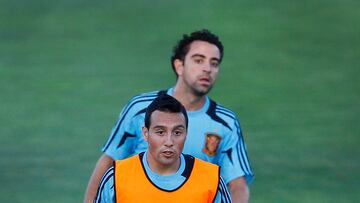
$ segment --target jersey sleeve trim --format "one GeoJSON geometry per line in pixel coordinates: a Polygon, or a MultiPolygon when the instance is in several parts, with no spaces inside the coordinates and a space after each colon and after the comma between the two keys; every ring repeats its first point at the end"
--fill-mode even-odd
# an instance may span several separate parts
{"type": "Polygon", "coordinates": [[[224,203],[230,203],[232,202],[231,197],[227,189],[227,187],[224,181],[220,175],[219,187],[219,191],[221,195],[221,202],[224,203]]]}
{"type": "Polygon", "coordinates": [[[102,196],[105,185],[107,184],[110,179],[114,177],[114,167],[110,167],[103,176],[100,182],[96,197],[95,198],[94,202],[99,203],[100,203],[102,199],[101,196],[102,196]]]}
{"type": "Polygon", "coordinates": [[[245,176],[247,183],[251,183],[254,175],[253,174],[249,160],[248,156],[244,139],[242,133],[239,121],[235,113],[228,109],[222,106],[217,104],[215,112],[228,117],[234,122],[233,125],[235,125],[236,133],[238,136],[238,142],[234,150],[237,154],[238,160],[239,163],[241,168],[245,174],[245,176]]]}
{"type": "Polygon", "coordinates": [[[253,174],[249,161],[245,144],[244,139],[241,132],[240,127],[240,126],[239,122],[236,122],[236,127],[238,130],[237,132],[239,136],[239,140],[237,146],[236,145],[236,150],[240,158],[241,155],[240,163],[243,170],[247,176],[253,176],[253,174]]]}

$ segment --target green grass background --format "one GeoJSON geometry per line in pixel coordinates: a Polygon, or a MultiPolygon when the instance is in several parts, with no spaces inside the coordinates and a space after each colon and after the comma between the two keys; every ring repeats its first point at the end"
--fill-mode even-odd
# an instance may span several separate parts
{"type": "Polygon", "coordinates": [[[211,94],[212,98],[235,111],[240,118],[252,165],[256,178],[251,187],[251,202],[358,202],[360,198],[360,127],[359,110],[360,93],[359,71],[360,59],[360,2],[355,0],[277,0],[183,1],[145,0],[122,1],[68,0],[57,1],[37,0],[0,0],[0,202],[81,202],[89,176],[119,112],[129,98],[141,92],[167,88],[173,85],[175,78],[170,66],[169,59],[172,47],[182,34],[206,27],[220,35],[225,46],[225,56],[218,82],[211,94]]]}

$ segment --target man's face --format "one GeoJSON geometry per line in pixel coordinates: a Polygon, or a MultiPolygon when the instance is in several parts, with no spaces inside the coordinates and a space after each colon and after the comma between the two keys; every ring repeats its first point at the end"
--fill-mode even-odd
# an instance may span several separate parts
{"type": "Polygon", "coordinates": [[[150,125],[149,129],[143,126],[143,132],[145,140],[148,142],[148,161],[150,166],[160,167],[161,168],[166,167],[170,167],[176,165],[180,163],[179,157],[182,152],[187,133],[184,114],[180,113],[174,113],[164,112],[156,110],[152,114],[150,118],[150,125]]]}
{"type": "Polygon", "coordinates": [[[178,76],[178,80],[182,80],[185,86],[189,89],[195,94],[199,96],[206,95],[211,89],[217,78],[219,69],[220,61],[220,52],[216,45],[203,41],[195,41],[190,44],[190,48],[184,59],[181,64],[177,70],[178,76]]]}

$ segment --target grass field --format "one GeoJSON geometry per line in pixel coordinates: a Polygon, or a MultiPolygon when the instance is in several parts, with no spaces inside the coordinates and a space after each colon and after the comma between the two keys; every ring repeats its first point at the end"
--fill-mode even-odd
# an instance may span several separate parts
{"type": "Polygon", "coordinates": [[[268,202],[358,202],[360,198],[360,117],[360,82],[360,2],[353,0],[321,0],[287,1],[283,0],[223,1],[177,1],[145,0],[123,1],[65,0],[61,1],[29,0],[0,0],[0,202],[81,202],[89,176],[119,112],[131,96],[146,91],[167,88],[174,84],[175,78],[169,64],[170,50],[181,34],[202,28],[208,28],[220,35],[225,45],[225,56],[218,82],[211,94],[212,98],[235,111],[240,118],[252,165],[256,177],[251,187],[251,202],[257,203],[268,202]]]}

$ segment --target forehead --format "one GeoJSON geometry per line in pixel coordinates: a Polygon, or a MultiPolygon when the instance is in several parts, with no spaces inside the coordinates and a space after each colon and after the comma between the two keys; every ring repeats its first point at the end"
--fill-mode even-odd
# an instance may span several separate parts
{"type": "Polygon", "coordinates": [[[186,125],[185,119],[184,115],[180,112],[176,113],[170,112],[165,112],[157,110],[151,114],[151,116],[150,120],[151,120],[150,124],[150,128],[152,127],[159,126],[172,127],[181,125],[184,126],[186,125]]]}
{"type": "Polygon", "coordinates": [[[193,41],[190,45],[189,51],[188,51],[187,55],[191,57],[191,56],[199,54],[199,55],[203,55],[210,58],[220,58],[220,51],[217,46],[208,42],[196,40],[197,41],[193,41]]]}

